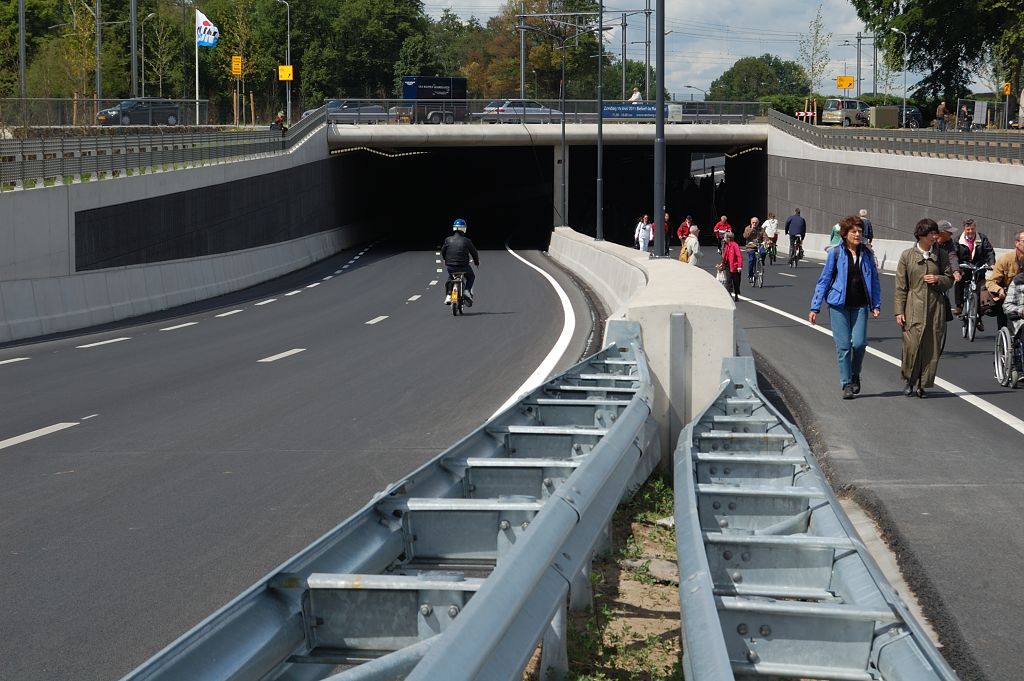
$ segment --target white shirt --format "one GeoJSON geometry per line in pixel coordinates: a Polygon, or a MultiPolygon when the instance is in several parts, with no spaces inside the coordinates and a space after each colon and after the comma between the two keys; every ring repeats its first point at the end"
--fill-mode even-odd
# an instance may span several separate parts
{"type": "Polygon", "coordinates": [[[778,220],[774,218],[766,220],[764,224],[764,230],[765,236],[769,238],[773,238],[777,235],[778,227],[778,220]]]}
{"type": "Polygon", "coordinates": [[[631,96],[628,101],[631,103],[642,102],[642,97],[639,91],[635,91],[631,96]]]}

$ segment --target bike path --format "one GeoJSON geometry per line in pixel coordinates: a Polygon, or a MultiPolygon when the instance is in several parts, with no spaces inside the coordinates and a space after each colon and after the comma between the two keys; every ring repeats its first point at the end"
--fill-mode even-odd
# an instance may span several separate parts
{"type": "MultiPolygon", "coordinates": [[[[926,399],[904,397],[899,373],[900,333],[893,314],[894,278],[882,274],[882,316],[869,322],[869,346],[898,362],[868,354],[862,375],[863,390],[856,400],[841,400],[832,338],[803,323],[821,264],[807,261],[795,269],[779,264],[767,268],[764,289],[742,287],[736,320],[746,331],[761,370],[783,395],[837,490],[856,499],[874,516],[897,556],[905,576],[942,639],[947,657],[963,679],[996,681],[1018,678],[1017,633],[1024,624],[1024,578],[1018,568],[1024,558],[1024,470],[1019,452],[1020,432],[1006,422],[1024,416],[1020,395],[997,384],[992,377],[993,318],[972,344],[959,337],[959,326],[950,322],[945,354],[939,364],[939,377],[973,395],[982,409],[945,390],[933,388],[926,399]],[[984,401],[1008,412],[1007,419],[993,418],[984,401]]],[[[822,312],[818,326],[828,329],[827,313],[822,312]]]]}

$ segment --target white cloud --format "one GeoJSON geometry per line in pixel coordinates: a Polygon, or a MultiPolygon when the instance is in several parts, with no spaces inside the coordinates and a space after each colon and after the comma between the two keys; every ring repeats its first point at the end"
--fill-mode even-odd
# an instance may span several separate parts
{"type": "MultiPolygon", "coordinates": [[[[817,11],[818,3],[787,0],[721,0],[699,3],[683,0],[666,0],[666,50],[666,89],[680,98],[702,98],[701,93],[683,86],[691,85],[704,90],[739,58],[770,53],[787,60],[797,61],[800,34],[805,34],[817,11]]],[[[834,76],[843,75],[844,67],[848,75],[856,75],[856,47],[840,46],[845,41],[855,44],[857,31],[868,35],[848,0],[822,0],[822,17],[825,30],[834,34],[829,46],[830,66],[819,88],[823,94],[836,93],[834,76]]],[[[465,19],[474,15],[482,22],[499,13],[503,5],[495,0],[454,0],[448,4],[436,1],[425,5],[426,11],[437,18],[446,7],[465,19]]],[[[606,35],[606,49],[617,56],[621,54],[621,33],[619,27],[622,11],[644,9],[646,0],[605,2],[606,22],[616,27],[606,35]]],[[[863,40],[861,53],[862,91],[872,91],[872,53],[871,40],[863,40]]],[[[632,43],[645,40],[644,16],[642,12],[627,17],[627,41],[632,43]]],[[[645,44],[629,44],[626,58],[644,61],[645,44]]],[[[615,84],[610,84],[609,95],[617,95],[615,84]]],[[[655,58],[652,40],[651,63],[653,68],[655,58]]],[[[655,31],[655,20],[652,12],[651,31],[655,31]]],[[[649,0],[653,11],[655,0],[649,0]]]]}

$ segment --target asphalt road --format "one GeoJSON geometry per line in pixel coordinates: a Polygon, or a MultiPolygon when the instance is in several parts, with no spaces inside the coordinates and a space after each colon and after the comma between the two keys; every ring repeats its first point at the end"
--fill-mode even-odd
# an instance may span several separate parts
{"type": "MultiPolygon", "coordinates": [[[[434,251],[395,252],[383,244],[341,255],[283,279],[211,302],[86,334],[0,348],[0,556],[0,680],[116,680],[369,501],[372,495],[441,451],[485,420],[536,370],[563,329],[562,306],[548,281],[503,250],[482,252],[475,306],[456,319],[442,303],[444,278],[434,251]]],[[[576,332],[559,368],[579,360],[592,325],[586,305],[563,274],[555,272],[578,310],[576,332]]]]}
{"type": "MultiPolygon", "coordinates": [[[[838,491],[855,498],[874,516],[897,555],[902,570],[944,643],[944,654],[963,679],[1001,681],[1020,678],[1018,633],[1024,626],[1024,579],[1018,566],[1024,564],[1024,470],[1020,453],[1024,411],[1021,393],[1000,387],[993,378],[994,318],[986,319],[986,328],[972,344],[962,338],[958,321],[949,323],[946,348],[939,365],[939,378],[948,381],[947,389],[934,388],[926,399],[903,397],[899,371],[900,333],[893,312],[894,277],[882,274],[882,315],[869,323],[869,347],[895,359],[895,365],[870,353],[865,360],[860,397],[848,402],[841,399],[833,340],[805,323],[812,292],[821,270],[820,263],[806,263],[794,270],[782,265],[767,268],[764,288],[755,290],[742,286],[737,321],[745,329],[762,372],[782,394],[838,491]]],[[[828,314],[823,310],[818,326],[828,330],[828,314]]]]}

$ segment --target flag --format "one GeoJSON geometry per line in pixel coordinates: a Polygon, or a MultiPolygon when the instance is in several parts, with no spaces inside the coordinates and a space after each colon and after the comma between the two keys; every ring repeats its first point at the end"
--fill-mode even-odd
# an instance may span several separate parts
{"type": "Polygon", "coordinates": [[[200,11],[196,9],[196,42],[197,46],[208,47],[216,47],[219,37],[219,29],[200,11]]]}

